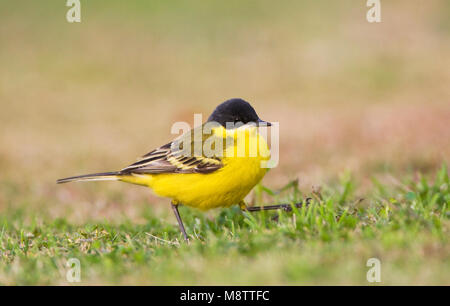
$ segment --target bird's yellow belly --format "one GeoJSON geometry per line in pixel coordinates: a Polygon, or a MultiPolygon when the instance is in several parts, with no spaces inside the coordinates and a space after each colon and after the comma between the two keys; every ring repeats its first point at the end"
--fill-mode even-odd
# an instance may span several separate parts
{"type": "Polygon", "coordinates": [[[239,203],[263,177],[268,169],[261,167],[259,158],[242,158],[223,159],[224,167],[212,173],[206,174],[161,174],[143,175],[136,177],[131,177],[123,180],[127,182],[136,183],[149,186],[157,195],[170,198],[181,204],[204,210],[220,207],[227,207],[239,203]]]}
{"type": "MultiPolygon", "coordinates": [[[[262,166],[262,161],[267,161],[270,157],[270,152],[264,139],[259,134],[251,134],[251,137],[255,137],[261,144],[255,157],[250,157],[248,152],[242,157],[227,157],[230,152],[226,152],[225,156],[222,160],[223,166],[222,168],[211,173],[203,174],[182,174],[178,173],[172,174],[155,174],[137,175],[121,178],[121,180],[126,182],[143,185],[150,187],[157,195],[170,198],[180,204],[193,207],[204,210],[220,207],[227,207],[239,203],[263,177],[268,169],[262,166]]],[[[249,143],[249,138],[242,137],[238,141],[249,143]]],[[[236,147],[233,147],[229,150],[235,150],[235,156],[237,156],[236,147]]]]}

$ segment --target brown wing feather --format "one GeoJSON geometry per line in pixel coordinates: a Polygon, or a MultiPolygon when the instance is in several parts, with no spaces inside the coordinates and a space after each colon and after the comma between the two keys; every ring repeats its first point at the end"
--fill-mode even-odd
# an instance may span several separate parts
{"type": "MultiPolygon", "coordinates": [[[[184,140],[185,135],[179,136],[179,138],[144,155],[141,159],[120,171],[121,174],[147,174],[170,173],[210,173],[220,169],[223,165],[220,157],[208,157],[201,155],[196,155],[193,153],[192,156],[181,155],[182,145],[178,145],[184,140]]],[[[203,144],[203,138],[210,137],[210,135],[205,135],[201,138],[203,144]]],[[[193,129],[190,133],[191,139],[195,139],[193,138],[193,129]]],[[[192,140],[191,143],[191,147],[194,148],[194,141],[192,140]]],[[[194,153],[193,149],[190,151],[194,153]]]]}

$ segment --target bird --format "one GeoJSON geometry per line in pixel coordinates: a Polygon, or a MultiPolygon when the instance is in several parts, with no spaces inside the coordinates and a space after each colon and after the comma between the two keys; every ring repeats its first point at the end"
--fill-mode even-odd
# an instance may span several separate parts
{"type": "Polygon", "coordinates": [[[250,103],[240,98],[234,98],[225,101],[216,107],[205,123],[188,131],[166,144],[159,147],[144,155],[135,162],[119,171],[96,173],[69,177],[57,180],[58,184],[77,181],[90,181],[113,180],[140,185],[151,188],[156,195],[171,199],[171,206],[177,220],[181,232],[185,240],[189,241],[178,207],[182,205],[204,210],[237,205],[243,210],[247,209],[244,199],[266,174],[269,168],[263,165],[270,159],[270,150],[264,138],[257,129],[270,127],[271,123],[260,119],[255,110],[250,103]]]}

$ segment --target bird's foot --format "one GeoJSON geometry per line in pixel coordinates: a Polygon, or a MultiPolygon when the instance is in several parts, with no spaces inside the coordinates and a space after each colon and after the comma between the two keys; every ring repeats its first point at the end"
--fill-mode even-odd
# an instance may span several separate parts
{"type": "Polygon", "coordinates": [[[300,208],[304,206],[308,205],[311,200],[311,198],[306,198],[305,201],[300,202],[292,204],[280,204],[276,205],[258,206],[247,207],[243,201],[239,203],[241,210],[246,211],[253,212],[267,210],[276,210],[281,209],[287,212],[288,212],[292,211],[292,207],[295,206],[296,208],[300,208]]]}

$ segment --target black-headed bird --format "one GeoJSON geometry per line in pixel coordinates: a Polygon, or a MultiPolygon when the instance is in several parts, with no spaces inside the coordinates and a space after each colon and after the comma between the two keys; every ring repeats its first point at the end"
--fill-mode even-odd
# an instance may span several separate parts
{"type": "MultiPolygon", "coordinates": [[[[270,151],[264,138],[258,132],[259,127],[272,125],[260,119],[253,107],[247,102],[241,99],[231,99],[219,104],[204,124],[185,133],[174,140],[146,154],[136,162],[119,171],[90,174],[61,179],[56,182],[61,183],[79,181],[116,180],[150,187],[159,196],[170,198],[173,210],[184,238],[189,240],[178,211],[178,205],[184,205],[204,210],[220,207],[227,207],[238,204],[243,210],[247,209],[243,199],[263,177],[269,169],[263,164],[270,159],[270,151]]],[[[271,209],[279,207],[275,205],[271,209]]]]}

